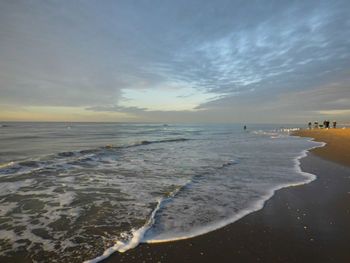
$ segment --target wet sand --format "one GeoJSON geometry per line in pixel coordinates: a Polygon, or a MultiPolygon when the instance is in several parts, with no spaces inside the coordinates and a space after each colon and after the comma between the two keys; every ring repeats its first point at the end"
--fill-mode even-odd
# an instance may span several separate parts
{"type": "MultiPolygon", "coordinates": [[[[349,154],[350,148],[343,148],[339,143],[344,144],[344,139],[335,139],[332,134],[319,131],[312,133],[301,131],[298,135],[303,136],[314,137],[318,140],[329,142],[322,152],[316,149],[301,161],[302,170],[317,175],[317,179],[309,184],[281,189],[266,203],[263,209],[248,215],[234,223],[220,229],[207,234],[186,240],[157,244],[141,244],[136,248],[123,253],[116,253],[103,262],[167,262],[171,263],[192,262],[280,262],[288,263],[293,262],[327,262],[346,263],[350,262],[350,167],[339,163],[348,164],[349,159],[343,158],[339,151],[343,149],[343,154],[349,154]],[[327,160],[328,156],[338,162],[327,160]],[[339,153],[333,156],[332,151],[339,153]]],[[[344,135],[341,131],[334,131],[339,137],[344,135]]]]}
{"type": "Polygon", "coordinates": [[[294,135],[305,137],[311,137],[315,139],[315,141],[319,141],[326,142],[328,146],[319,148],[313,150],[314,153],[324,158],[346,165],[350,166],[350,128],[345,129],[316,129],[295,131],[294,135]]]}

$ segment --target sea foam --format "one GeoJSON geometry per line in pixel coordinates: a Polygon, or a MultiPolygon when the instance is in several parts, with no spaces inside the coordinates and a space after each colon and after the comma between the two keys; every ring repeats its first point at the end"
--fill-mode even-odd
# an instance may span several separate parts
{"type": "Polygon", "coordinates": [[[287,136],[289,131],[259,129],[246,132],[241,127],[219,126],[198,127],[190,126],[169,127],[142,125],[83,125],[81,129],[77,123],[71,131],[57,129],[54,124],[46,133],[41,127],[37,132],[42,150],[28,150],[33,140],[25,129],[13,127],[7,137],[21,137],[17,146],[15,140],[10,149],[2,147],[2,162],[7,165],[0,167],[0,187],[1,191],[0,210],[6,223],[0,226],[3,236],[0,240],[9,249],[0,252],[1,256],[8,256],[8,252],[20,251],[35,261],[71,262],[72,257],[82,261],[91,258],[91,262],[96,262],[116,251],[123,252],[133,248],[143,242],[147,243],[164,242],[188,238],[212,231],[233,222],[254,211],[261,209],[269,198],[280,188],[309,182],[316,177],[300,171],[299,160],[306,154],[305,150],[320,144],[301,138],[287,136]],[[12,159],[7,154],[15,151],[12,159]],[[76,149],[73,144],[85,146],[76,149]]]}
{"type": "MultiPolygon", "coordinates": [[[[294,170],[303,177],[298,182],[277,185],[267,190],[265,195],[261,196],[259,200],[253,203],[248,207],[239,211],[229,218],[211,224],[204,227],[193,228],[190,232],[185,235],[164,239],[148,239],[144,237],[146,232],[153,226],[156,219],[156,214],[161,208],[163,203],[169,199],[159,201],[157,206],[153,211],[149,219],[145,225],[139,229],[133,230],[131,239],[125,242],[117,241],[115,245],[107,249],[102,255],[91,260],[86,261],[83,263],[93,263],[98,262],[108,257],[115,252],[121,252],[121,253],[134,248],[140,243],[159,243],[170,242],[187,239],[202,235],[216,230],[235,222],[251,213],[262,209],[267,201],[279,190],[285,188],[307,184],[316,179],[316,175],[302,171],[300,164],[301,159],[307,156],[308,151],[312,149],[325,146],[325,143],[318,143],[312,142],[316,144],[316,145],[300,152],[300,154],[293,159],[294,163],[294,170]]],[[[237,161],[232,160],[223,165],[233,164],[237,161]]],[[[271,133],[266,133],[263,135],[271,135],[271,133]]]]}

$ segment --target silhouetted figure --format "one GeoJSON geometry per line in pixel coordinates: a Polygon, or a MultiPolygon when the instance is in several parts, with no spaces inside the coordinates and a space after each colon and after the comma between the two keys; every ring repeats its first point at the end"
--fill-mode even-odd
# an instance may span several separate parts
{"type": "Polygon", "coordinates": [[[330,121],[328,119],[326,122],[326,128],[330,128],[330,121]]]}
{"type": "Polygon", "coordinates": [[[245,124],[244,126],[244,130],[248,129],[247,128],[245,124]]]}
{"type": "Polygon", "coordinates": [[[312,127],[312,123],[310,121],[308,124],[308,128],[311,129],[312,127]]]}
{"type": "Polygon", "coordinates": [[[335,121],[333,121],[333,128],[336,128],[337,122],[335,121]]]}

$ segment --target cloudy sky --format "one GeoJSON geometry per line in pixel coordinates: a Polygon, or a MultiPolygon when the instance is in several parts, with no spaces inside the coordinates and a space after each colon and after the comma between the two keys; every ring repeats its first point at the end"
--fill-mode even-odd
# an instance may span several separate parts
{"type": "Polygon", "coordinates": [[[0,0],[0,120],[95,121],[149,121],[172,122],[237,122],[300,123],[325,118],[350,122],[350,1],[274,0],[239,1],[169,0],[105,0],[57,1],[41,0],[0,0]]]}

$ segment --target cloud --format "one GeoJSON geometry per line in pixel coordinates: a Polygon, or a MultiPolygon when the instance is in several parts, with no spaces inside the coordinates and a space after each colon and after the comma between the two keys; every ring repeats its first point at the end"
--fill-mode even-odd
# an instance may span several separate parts
{"type": "MultiPolygon", "coordinates": [[[[83,107],[91,111],[131,111],[142,119],[148,117],[150,113],[163,118],[161,112],[145,107],[143,101],[152,101],[158,92],[176,102],[173,119],[181,119],[181,112],[195,120],[204,112],[214,120],[223,115],[223,120],[240,119],[261,120],[260,113],[268,109],[270,121],[278,120],[292,108],[297,107],[307,113],[336,109],[350,84],[347,77],[350,64],[350,18],[348,14],[350,4],[347,0],[331,1],[225,1],[128,1],[1,1],[0,9],[0,104],[24,106],[42,106],[83,107]],[[125,94],[133,90],[141,94],[140,90],[149,90],[147,99],[132,100],[125,107],[125,94]],[[193,98],[189,104],[193,111],[191,114],[177,109],[178,100],[188,101],[189,97],[193,98]],[[292,94],[303,94],[313,102],[305,101],[305,107],[292,94]],[[334,82],[341,82],[343,88],[331,88],[334,82]],[[183,86],[192,92],[185,94],[183,86]],[[330,99],[336,104],[326,104],[330,99]]],[[[170,114],[168,108],[165,114],[170,114]]]]}
{"type": "Polygon", "coordinates": [[[126,107],[115,105],[111,105],[113,106],[99,106],[89,107],[85,109],[89,111],[102,112],[119,112],[136,113],[140,113],[148,110],[146,108],[132,107],[126,107]]]}

